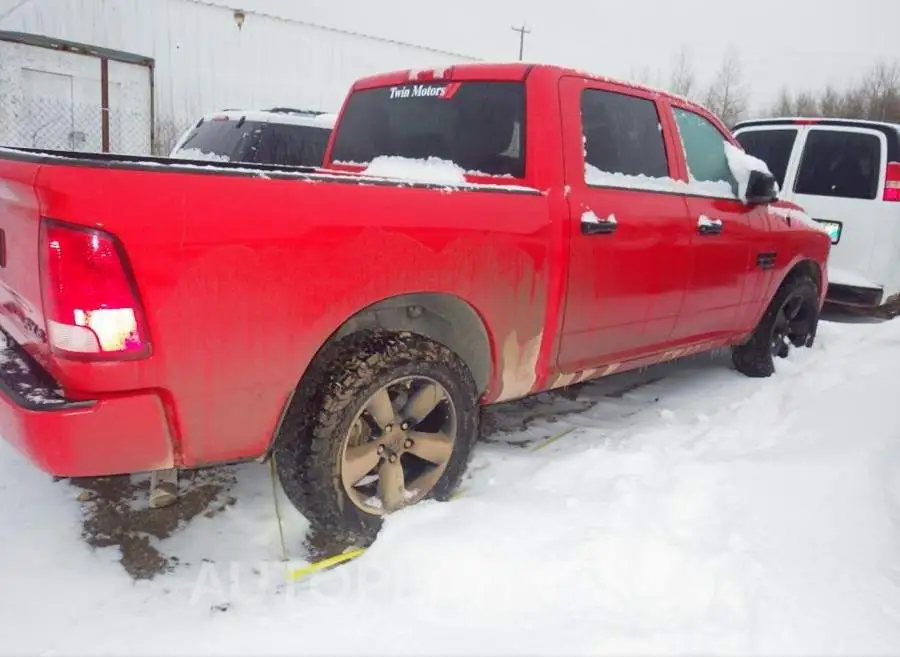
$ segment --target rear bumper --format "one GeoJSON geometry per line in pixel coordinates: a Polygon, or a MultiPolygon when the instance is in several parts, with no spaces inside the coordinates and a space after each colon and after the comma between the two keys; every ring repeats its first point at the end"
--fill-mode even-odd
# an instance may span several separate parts
{"type": "Polygon", "coordinates": [[[896,295],[889,294],[882,285],[872,281],[866,277],[849,270],[837,269],[829,266],[828,271],[829,283],[827,288],[826,303],[832,306],[858,313],[880,312],[897,303],[896,295]]]}
{"type": "Polygon", "coordinates": [[[173,467],[172,443],[162,402],[155,393],[146,392],[85,401],[67,400],[56,385],[38,365],[6,336],[0,332],[0,435],[40,469],[55,476],[80,477],[126,474],[173,467]]]}
{"type": "Polygon", "coordinates": [[[859,308],[876,308],[882,305],[884,294],[883,288],[854,286],[835,283],[830,283],[826,297],[826,302],[836,305],[859,308]]]}

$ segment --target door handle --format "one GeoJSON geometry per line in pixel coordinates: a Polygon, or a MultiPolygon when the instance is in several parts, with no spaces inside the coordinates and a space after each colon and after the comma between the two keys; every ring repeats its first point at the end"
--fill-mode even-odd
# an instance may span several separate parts
{"type": "Polygon", "coordinates": [[[698,229],[698,233],[702,236],[710,236],[722,234],[724,227],[722,221],[718,219],[713,219],[709,218],[704,215],[700,215],[697,225],[698,229]]]}
{"type": "Polygon", "coordinates": [[[615,233],[617,229],[617,221],[614,214],[610,214],[607,218],[601,218],[591,211],[586,211],[581,218],[581,230],[584,235],[602,235],[615,233]]]}

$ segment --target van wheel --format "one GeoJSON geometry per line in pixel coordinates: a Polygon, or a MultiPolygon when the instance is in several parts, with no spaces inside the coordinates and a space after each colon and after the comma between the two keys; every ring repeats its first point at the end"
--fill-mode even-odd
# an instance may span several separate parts
{"type": "Polygon", "coordinates": [[[468,367],[447,348],[419,336],[369,333],[345,339],[322,382],[312,382],[321,392],[312,396],[311,419],[303,435],[285,436],[276,451],[276,470],[285,493],[310,522],[314,533],[355,541],[373,541],[385,516],[426,499],[446,500],[457,487],[465,472],[478,431],[477,389],[468,367]]]}
{"type": "Polygon", "coordinates": [[[775,358],[787,358],[791,346],[800,347],[804,346],[811,347],[814,341],[819,319],[819,291],[816,282],[808,276],[796,276],[786,280],[773,299],[748,342],[732,348],[732,359],[737,370],[748,377],[763,378],[771,376],[775,371],[775,358]]]}

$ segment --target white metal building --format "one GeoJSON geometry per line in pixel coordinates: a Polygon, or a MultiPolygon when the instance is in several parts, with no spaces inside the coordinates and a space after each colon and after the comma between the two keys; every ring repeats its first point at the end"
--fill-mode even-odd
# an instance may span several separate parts
{"type": "Polygon", "coordinates": [[[209,0],[0,0],[0,145],[142,154],[167,152],[177,136],[203,113],[228,108],[290,107],[329,111],[337,110],[351,82],[362,76],[387,70],[444,66],[475,59],[421,46],[315,25],[295,16],[280,16],[255,9],[260,0],[241,0],[242,6],[209,0]]]}

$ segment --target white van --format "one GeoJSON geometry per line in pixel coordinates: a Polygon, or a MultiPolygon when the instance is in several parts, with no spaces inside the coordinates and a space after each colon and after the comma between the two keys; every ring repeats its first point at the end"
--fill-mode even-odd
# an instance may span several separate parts
{"type": "Polygon", "coordinates": [[[734,128],[735,136],[747,152],[766,161],[781,186],[781,198],[796,203],[829,230],[833,244],[829,264],[828,302],[860,311],[889,316],[900,314],[900,125],[856,120],[803,118],[774,118],[740,122],[734,128]]]}

